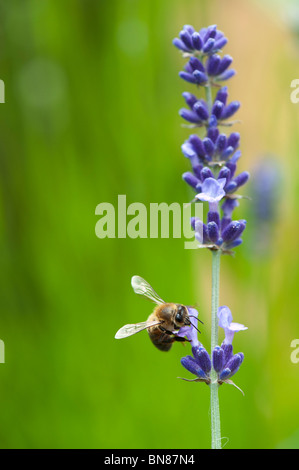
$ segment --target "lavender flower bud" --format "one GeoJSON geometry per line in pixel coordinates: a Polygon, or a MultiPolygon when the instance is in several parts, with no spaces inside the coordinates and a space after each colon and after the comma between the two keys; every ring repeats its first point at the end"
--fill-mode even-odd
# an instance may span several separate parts
{"type": "Polygon", "coordinates": [[[216,147],[217,149],[220,153],[224,151],[227,146],[227,138],[225,134],[220,134],[217,139],[216,143],[216,147]]]}
{"type": "Polygon", "coordinates": [[[179,113],[182,118],[192,123],[197,123],[201,122],[198,115],[194,112],[190,110],[184,108],[180,110],[179,113]]]}
{"type": "Polygon", "coordinates": [[[197,153],[200,157],[204,157],[205,153],[205,150],[201,139],[196,135],[192,135],[189,137],[189,141],[197,153]]]}
{"type": "Polygon", "coordinates": [[[229,378],[232,374],[231,375],[231,370],[228,368],[226,368],[220,373],[219,378],[222,381],[229,378]]]}
{"type": "Polygon", "coordinates": [[[209,239],[214,243],[218,243],[217,242],[219,238],[219,232],[217,224],[214,222],[209,222],[207,225],[209,239]]]}
{"type": "Polygon", "coordinates": [[[208,224],[209,222],[213,222],[216,223],[216,224],[219,229],[220,225],[220,217],[218,212],[214,211],[209,211],[207,215],[208,224]]]}
{"type": "Polygon", "coordinates": [[[216,116],[212,114],[210,117],[210,118],[208,122],[208,128],[213,128],[218,125],[218,122],[216,116]]]}
{"type": "Polygon", "coordinates": [[[227,69],[231,64],[233,60],[231,56],[227,55],[225,55],[221,60],[218,67],[218,74],[221,74],[227,70],[227,69]]]}
{"type": "Polygon", "coordinates": [[[236,101],[234,101],[224,108],[224,109],[221,116],[221,119],[227,119],[231,117],[232,115],[236,113],[240,106],[240,102],[236,101]]]}
{"type": "Polygon", "coordinates": [[[241,173],[234,178],[234,182],[236,183],[237,187],[238,188],[243,185],[247,182],[250,176],[250,174],[246,171],[245,171],[241,173]]]}
{"type": "Polygon", "coordinates": [[[232,78],[236,73],[235,70],[231,69],[227,71],[220,75],[218,75],[217,80],[218,81],[224,81],[230,79],[228,78],[232,78]]]}
{"type": "Polygon", "coordinates": [[[237,189],[237,185],[235,181],[230,181],[227,185],[225,189],[227,194],[232,193],[237,189]]]}
{"type": "Polygon", "coordinates": [[[210,55],[207,62],[207,71],[208,75],[212,76],[216,76],[218,72],[219,66],[221,59],[219,55],[210,55]]]}
{"type": "Polygon", "coordinates": [[[245,221],[233,221],[223,230],[222,235],[223,241],[228,244],[232,243],[235,240],[242,234],[246,226],[246,225],[245,221]]]}
{"type": "Polygon", "coordinates": [[[203,47],[203,51],[204,53],[208,53],[211,52],[214,47],[215,43],[215,39],[211,38],[209,38],[206,43],[205,43],[203,47]]]}
{"type": "Polygon", "coordinates": [[[221,101],[217,100],[216,100],[213,105],[212,110],[212,114],[218,119],[223,119],[222,115],[223,113],[224,105],[221,101]]]}
{"type": "Polygon", "coordinates": [[[186,46],[183,41],[177,38],[173,39],[173,45],[184,52],[189,52],[189,48],[187,47],[186,46]]]}
{"type": "Polygon", "coordinates": [[[182,30],[179,35],[182,42],[183,42],[187,49],[193,49],[193,44],[192,39],[190,33],[186,30],[182,30]]]}
{"type": "Polygon", "coordinates": [[[220,378],[221,381],[223,378],[228,378],[235,374],[238,370],[243,360],[244,356],[242,353],[241,353],[235,355],[226,363],[225,368],[220,374],[219,378],[220,378]]]}
{"type": "Polygon", "coordinates": [[[207,155],[210,157],[213,155],[215,148],[215,147],[211,139],[207,137],[203,139],[203,143],[204,149],[207,155]]]}
{"type": "Polygon", "coordinates": [[[206,378],[206,374],[205,373],[200,367],[197,362],[196,362],[192,356],[186,356],[181,359],[181,363],[183,366],[185,368],[190,372],[195,375],[196,375],[201,378],[206,378]]]}
{"type": "Polygon", "coordinates": [[[218,131],[217,127],[210,127],[207,132],[207,137],[211,139],[214,144],[216,144],[217,139],[219,135],[219,129],[218,131]]]}
{"type": "Polygon", "coordinates": [[[224,358],[223,356],[224,364],[225,364],[230,360],[233,354],[233,348],[232,344],[228,343],[229,344],[223,343],[221,346],[222,350],[223,348],[224,358]]]}
{"type": "Polygon", "coordinates": [[[186,103],[190,108],[192,111],[193,106],[197,101],[197,100],[196,96],[188,92],[184,92],[182,95],[184,98],[186,102],[186,103]]]}
{"type": "Polygon", "coordinates": [[[202,84],[206,83],[208,80],[206,74],[198,70],[194,70],[193,74],[194,80],[195,78],[195,83],[202,84]]]}
{"type": "Polygon", "coordinates": [[[218,178],[218,179],[223,178],[225,178],[227,182],[229,182],[231,177],[231,173],[229,169],[225,166],[219,171],[218,178]]]}
{"type": "Polygon", "coordinates": [[[182,176],[183,180],[188,184],[195,189],[197,189],[196,188],[200,182],[191,172],[185,172],[182,176]]]}
{"type": "Polygon", "coordinates": [[[190,83],[194,84],[198,83],[196,77],[194,75],[187,72],[182,71],[178,73],[180,77],[181,78],[190,83]]]}
{"type": "Polygon", "coordinates": [[[229,147],[229,145],[222,153],[222,155],[221,155],[224,160],[227,160],[228,158],[234,151],[233,147],[229,147]]]}
{"type": "Polygon", "coordinates": [[[237,247],[238,246],[240,246],[243,242],[243,240],[241,239],[237,239],[232,242],[226,245],[226,248],[230,250],[237,247]]]}
{"type": "Polygon", "coordinates": [[[200,180],[201,180],[201,171],[203,167],[202,165],[198,164],[194,165],[193,166],[193,171],[195,176],[200,180]]]}
{"type": "Polygon", "coordinates": [[[193,34],[195,30],[193,26],[191,25],[187,25],[189,24],[183,26],[183,30],[184,30],[188,31],[191,36],[193,34]]]}
{"type": "Polygon", "coordinates": [[[201,38],[199,34],[200,33],[194,32],[192,35],[192,41],[194,49],[198,50],[199,52],[202,49],[203,43],[201,38]]]}
{"type": "Polygon", "coordinates": [[[228,42],[227,38],[223,37],[222,38],[216,41],[214,45],[214,49],[217,50],[219,50],[223,48],[227,43],[228,42]]]}
{"type": "Polygon", "coordinates": [[[228,95],[227,88],[228,87],[224,86],[217,92],[215,99],[215,101],[221,101],[225,106],[227,101],[228,95]]]}
{"type": "Polygon", "coordinates": [[[217,33],[217,25],[213,24],[215,25],[210,25],[207,29],[206,27],[204,38],[204,42],[207,42],[209,38],[215,38],[215,37],[217,33]]]}
{"type": "Polygon", "coordinates": [[[193,56],[192,56],[189,61],[189,63],[193,71],[197,70],[203,73],[205,73],[205,68],[202,63],[199,59],[193,56]]]}
{"type": "Polygon", "coordinates": [[[222,348],[218,346],[216,346],[213,351],[212,354],[212,358],[213,366],[214,370],[218,373],[223,369],[224,363],[224,352],[222,348]]]}
{"type": "Polygon", "coordinates": [[[231,133],[227,141],[227,145],[233,147],[235,150],[239,144],[240,136],[240,134],[236,132],[232,133],[231,133]]]}
{"type": "Polygon", "coordinates": [[[211,170],[209,169],[211,168],[205,167],[201,170],[201,179],[202,183],[205,179],[209,178],[213,178],[213,174],[211,170]]]}
{"type": "Polygon", "coordinates": [[[195,360],[201,368],[206,374],[210,372],[211,370],[211,362],[210,357],[208,353],[204,347],[200,346],[194,346],[196,347],[192,347],[192,353],[194,357],[195,360]]]}
{"type": "Polygon", "coordinates": [[[194,104],[193,108],[193,112],[194,110],[198,115],[200,119],[204,121],[208,119],[209,115],[207,108],[199,101],[198,101],[194,104]]]}

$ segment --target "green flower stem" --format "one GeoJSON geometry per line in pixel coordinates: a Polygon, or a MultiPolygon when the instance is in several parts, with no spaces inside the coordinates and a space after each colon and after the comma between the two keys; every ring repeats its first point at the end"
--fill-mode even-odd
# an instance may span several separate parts
{"type": "MultiPolygon", "coordinates": [[[[219,289],[220,267],[221,250],[217,250],[212,252],[212,304],[211,339],[211,353],[218,342],[218,319],[217,315],[219,304],[219,289]]],[[[211,382],[210,386],[211,394],[211,423],[212,445],[212,449],[221,449],[221,439],[220,416],[219,403],[218,390],[219,386],[217,382],[217,374],[213,368],[211,374],[211,382]]]]}
{"type": "Polygon", "coordinates": [[[208,107],[209,113],[211,113],[212,107],[212,88],[210,82],[208,82],[205,87],[205,94],[206,100],[208,107]]]}

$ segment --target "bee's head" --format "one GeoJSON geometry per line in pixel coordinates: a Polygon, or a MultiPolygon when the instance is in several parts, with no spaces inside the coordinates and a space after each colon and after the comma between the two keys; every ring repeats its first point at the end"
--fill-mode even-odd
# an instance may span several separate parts
{"type": "Polygon", "coordinates": [[[177,327],[178,326],[180,328],[185,325],[190,325],[190,322],[188,312],[186,307],[182,305],[178,304],[175,306],[177,307],[176,312],[174,318],[177,327]]]}

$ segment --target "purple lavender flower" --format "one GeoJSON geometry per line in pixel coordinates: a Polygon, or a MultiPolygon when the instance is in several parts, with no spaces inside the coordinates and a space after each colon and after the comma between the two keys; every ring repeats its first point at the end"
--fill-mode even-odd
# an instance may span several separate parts
{"type": "Polygon", "coordinates": [[[224,329],[225,334],[225,338],[221,346],[222,347],[216,346],[212,353],[212,361],[214,370],[217,372],[219,385],[227,380],[227,383],[232,383],[229,379],[239,370],[244,358],[244,354],[242,353],[233,354],[233,348],[232,344],[234,333],[248,329],[242,324],[232,322],[233,317],[228,306],[221,306],[218,310],[218,323],[220,327],[224,329]]]}
{"type": "Polygon", "coordinates": [[[196,195],[197,199],[208,202],[210,206],[210,210],[217,210],[218,203],[225,195],[224,187],[226,183],[226,179],[224,178],[216,180],[216,179],[209,177],[204,180],[201,189],[200,193],[196,195]]]}
{"type": "Polygon", "coordinates": [[[235,333],[247,328],[243,325],[233,322],[229,307],[223,306],[217,310],[219,298],[219,279],[221,255],[227,253],[232,254],[232,250],[242,243],[242,235],[246,226],[245,219],[235,220],[233,212],[242,196],[236,192],[249,180],[249,173],[245,171],[237,173],[237,164],[241,156],[239,148],[241,135],[237,132],[228,133],[223,131],[238,121],[231,121],[240,107],[240,101],[228,101],[228,91],[226,86],[219,87],[220,83],[234,76],[235,72],[231,67],[233,60],[229,54],[222,55],[221,49],[228,43],[226,38],[216,25],[212,25],[197,32],[191,25],[185,25],[177,38],[172,43],[181,50],[186,61],[184,69],[178,74],[184,81],[196,86],[197,93],[183,92],[186,107],[179,110],[180,115],[188,124],[184,126],[195,130],[183,144],[181,148],[184,155],[190,162],[190,169],[183,173],[183,179],[195,192],[194,203],[201,201],[210,205],[205,222],[192,216],[191,224],[200,247],[204,247],[212,250],[212,276],[211,357],[197,338],[196,330],[189,327],[182,328],[177,334],[187,337],[192,344],[192,354],[182,358],[181,362],[184,368],[197,377],[191,381],[199,381],[211,385],[211,414],[212,448],[221,448],[221,440],[218,386],[223,383],[234,384],[230,379],[238,370],[244,359],[243,353],[233,354],[232,341],[235,333]],[[224,328],[225,338],[221,345],[217,345],[218,341],[217,319],[220,327],[224,328]],[[201,134],[196,134],[197,129],[201,134]]]}
{"type": "Polygon", "coordinates": [[[198,339],[197,326],[198,328],[198,311],[194,308],[188,306],[188,312],[191,319],[192,325],[183,327],[178,331],[177,336],[185,337],[189,340],[192,347],[192,352],[193,356],[186,356],[181,359],[181,363],[186,369],[192,373],[197,376],[196,381],[203,381],[207,383],[210,381],[209,374],[211,370],[211,360],[209,355],[198,339]]]}
{"type": "Polygon", "coordinates": [[[230,309],[226,306],[222,306],[220,307],[219,307],[217,315],[218,315],[219,322],[219,326],[224,329],[225,333],[225,337],[224,344],[232,344],[233,337],[236,332],[242,331],[248,329],[242,324],[232,322],[233,317],[232,316],[230,309]]]}
{"type": "MultiPolygon", "coordinates": [[[[197,378],[190,381],[201,381],[210,384],[211,380],[210,377],[210,373],[212,365],[211,364],[211,360],[209,355],[205,348],[200,344],[197,346],[192,347],[192,352],[193,356],[186,356],[181,359],[181,363],[183,367],[196,376],[197,378]]],[[[188,380],[187,378],[183,380],[188,380]]]]}
{"type": "Polygon", "coordinates": [[[197,339],[197,333],[195,329],[191,329],[187,327],[182,328],[179,333],[182,336],[188,336],[188,340],[192,338],[192,356],[186,356],[181,359],[181,365],[186,369],[197,377],[194,381],[203,381],[210,385],[211,381],[210,374],[212,365],[217,374],[217,380],[219,384],[226,383],[230,383],[234,385],[230,380],[233,375],[238,371],[244,359],[244,354],[240,352],[234,355],[232,343],[234,335],[237,331],[242,331],[248,329],[244,325],[232,322],[232,315],[230,309],[226,306],[220,306],[218,312],[219,326],[224,329],[225,334],[225,338],[221,346],[216,346],[212,352],[211,358],[206,350],[197,339]]]}
{"type": "Polygon", "coordinates": [[[195,237],[202,247],[205,245],[209,248],[216,249],[220,249],[225,253],[231,253],[232,249],[240,245],[242,242],[241,236],[246,227],[246,220],[229,221],[231,220],[223,217],[221,221],[218,212],[209,210],[208,215],[208,223],[206,224],[199,219],[196,218],[192,223],[195,231],[195,237]]]}
{"type": "MultiPolygon", "coordinates": [[[[236,192],[250,179],[247,170],[237,174],[237,163],[241,156],[239,148],[240,135],[237,131],[227,134],[219,130],[220,126],[233,124],[226,122],[236,113],[240,106],[238,101],[228,102],[228,91],[226,86],[217,89],[213,99],[207,95],[203,98],[198,98],[195,94],[188,92],[183,93],[187,107],[180,110],[181,117],[190,123],[192,128],[203,127],[206,131],[204,136],[200,137],[193,133],[181,146],[184,155],[189,161],[192,169],[183,173],[183,180],[196,191],[195,200],[209,203],[208,220],[206,224],[198,221],[194,222],[195,235],[201,246],[205,246],[211,249],[220,249],[226,253],[231,253],[231,250],[242,243],[241,237],[246,225],[246,220],[233,220],[232,215],[233,210],[238,205],[237,198],[241,198],[236,192]],[[222,218],[219,217],[221,202],[222,218]]],[[[229,78],[235,73],[230,68],[233,59],[227,54],[222,57],[219,53],[219,41],[223,43],[221,47],[225,45],[227,41],[223,34],[217,30],[216,25],[204,28],[197,33],[192,26],[186,24],[180,34],[180,38],[174,40],[174,45],[184,52],[183,56],[189,58],[184,70],[180,74],[181,78],[198,86],[202,85],[211,92],[216,80],[224,80],[229,78]]]]}
{"type": "Polygon", "coordinates": [[[216,164],[220,167],[224,166],[225,172],[227,167],[232,173],[236,168],[236,163],[239,159],[241,155],[241,152],[237,150],[239,146],[240,134],[235,132],[231,134],[227,137],[224,133],[220,133],[216,126],[212,128],[208,129],[207,136],[203,139],[194,134],[192,134],[186,142],[181,146],[184,156],[187,158],[193,157],[197,164],[208,165],[212,167],[216,164]]]}
{"type": "Polygon", "coordinates": [[[212,361],[214,370],[217,372],[218,378],[218,383],[220,384],[226,381],[232,377],[239,369],[244,359],[244,354],[242,353],[233,354],[233,350],[232,345],[229,347],[223,343],[221,346],[216,346],[212,353],[212,361]]]}
{"type": "MultiPolygon", "coordinates": [[[[224,122],[229,119],[238,111],[240,104],[238,101],[233,101],[227,105],[226,104],[228,94],[227,91],[227,87],[225,86],[218,91],[212,105],[211,111],[209,111],[205,100],[196,98],[196,96],[186,92],[183,93],[183,96],[187,105],[188,105],[189,109],[184,108],[180,110],[180,115],[186,120],[200,127],[204,125],[208,128],[218,127],[216,125],[231,125],[231,123],[224,122]],[[192,121],[188,116],[193,116],[192,121]]],[[[205,85],[209,79],[207,75],[203,72],[197,71],[193,71],[193,73],[185,71],[186,72],[180,72],[180,77],[189,82],[190,83],[201,85],[205,85]]],[[[185,66],[185,70],[189,70],[189,67],[185,66]]]]}
{"type": "Polygon", "coordinates": [[[216,25],[212,25],[206,28],[202,28],[199,32],[196,32],[192,25],[185,25],[182,30],[179,34],[179,38],[175,38],[173,41],[174,45],[183,52],[193,53],[194,52],[196,53],[200,51],[204,54],[209,55],[213,54],[217,52],[224,47],[227,42],[227,40],[222,32],[218,30],[216,25]]]}
{"type": "Polygon", "coordinates": [[[198,312],[195,308],[189,307],[188,308],[187,306],[189,315],[191,318],[191,326],[185,326],[179,329],[177,335],[182,337],[186,337],[190,342],[192,347],[196,347],[200,345],[198,338],[197,332],[198,328],[198,312]]]}

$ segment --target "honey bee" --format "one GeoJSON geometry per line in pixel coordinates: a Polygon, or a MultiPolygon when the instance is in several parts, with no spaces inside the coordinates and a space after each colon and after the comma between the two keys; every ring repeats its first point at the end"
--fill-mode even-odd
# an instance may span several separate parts
{"type": "Polygon", "coordinates": [[[157,306],[147,320],[148,321],[132,324],[128,324],[119,329],[114,337],[117,339],[125,338],[147,329],[150,339],[157,348],[162,351],[169,351],[174,342],[184,342],[189,340],[183,337],[178,336],[174,333],[184,326],[188,326],[196,328],[191,322],[187,307],[181,304],[169,303],[165,303],[154,290],[149,283],[139,276],[133,276],[131,282],[134,292],[147,298],[157,304],[157,306]]]}

